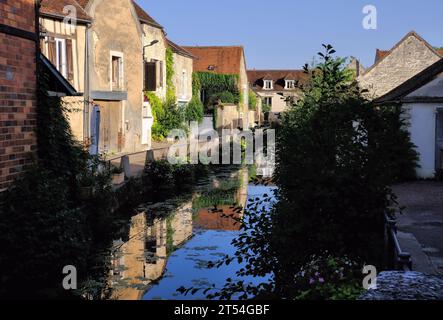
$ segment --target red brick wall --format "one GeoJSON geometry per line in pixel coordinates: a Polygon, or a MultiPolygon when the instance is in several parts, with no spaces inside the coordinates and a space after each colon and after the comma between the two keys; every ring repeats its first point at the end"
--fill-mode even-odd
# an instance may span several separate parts
{"type": "MultiPolygon", "coordinates": [[[[36,138],[34,132],[36,121],[36,75],[35,42],[15,36],[5,34],[0,32],[0,190],[7,188],[10,184],[30,161],[30,155],[36,148],[36,138]]],[[[34,0],[0,0],[0,24],[6,25],[35,33],[35,9],[34,0]]]]}

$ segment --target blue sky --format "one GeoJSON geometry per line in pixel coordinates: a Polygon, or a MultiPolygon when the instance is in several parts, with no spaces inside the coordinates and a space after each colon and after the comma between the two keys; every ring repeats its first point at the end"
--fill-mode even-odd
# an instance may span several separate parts
{"type": "Polygon", "coordinates": [[[245,46],[248,68],[267,69],[298,69],[306,63],[312,61],[313,56],[320,50],[322,42],[333,44],[340,56],[354,56],[359,58],[366,67],[373,63],[376,48],[389,49],[409,31],[414,30],[433,46],[443,47],[443,0],[368,0],[364,1],[356,0],[225,0],[135,0],[165,28],[170,39],[182,45],[241,45],[245,46]],[[366,30],[361,26],[364,16],[362,12],[364,5],[373,5],[377,8],[378,18],[378,30],[366,30]]]}

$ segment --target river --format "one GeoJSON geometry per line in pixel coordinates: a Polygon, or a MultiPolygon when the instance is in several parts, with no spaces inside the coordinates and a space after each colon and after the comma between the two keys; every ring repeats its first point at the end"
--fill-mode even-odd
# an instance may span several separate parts
{"type": "MultiPolygon", "coordinates": [[[[273,187],[248,184],[248,168],[236,169],[219,169],[201,181],[192,194],[160,203],[142,206],[137,214],[132,217],[127,238],[115,240],[112,249],[112,264],[109,283],[113,290],[112,299],[127,300],[171,300],[206,299],[202,289],[194,295],[185,296],[176,290],[181,287],[192,288],[219,288],[223,286],[227,278],[237,279],[235,273],[243,266],[235,262],[218,268],[207,268],[207,262],[216,261],[225,256],[234,254],[235,249],[231,244],[232,240],[239,235],[241,226],[237,221],[242,218],[242,212],[238,207],[246,207],[248,202],[265,194],[272,194],[273,187]]],[[[240,279],[257,284],[267,279],[251,278],[240,279]]]]}

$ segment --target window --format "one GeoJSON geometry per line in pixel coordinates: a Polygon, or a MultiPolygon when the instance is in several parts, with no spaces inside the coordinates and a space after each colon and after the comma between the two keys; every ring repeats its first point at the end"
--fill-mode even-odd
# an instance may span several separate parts
{"type": "Polygon", "coordinates": [[[265,97],[263,103],[263,104],[267,106],[272,107],[272,97],[265,97]]]}
{"type": "Polygon", "coordinates": [[[42,50],[51,62],[56,68],[66,79],[72,83],[74,79],[73,64],[73,50],[72,39],[59,38],[53,37],[46,37],[46,44],[43,44],[42,50]]]}
{"type": "Polygon", "coordinates": [[[295,80],[285,80],[285,89],[286,89],[290,90],[295,88],[295,80]]]}
{"type": "Polygon", "coordinates": [[[182,73],[181,86],[181,95],[184,99],[187,95],[187,89],[188,85],[187,80],[187,71],[185,70],[184,69],[182,73]]]}
{"type": "Polygon", "coordinates": [[[111,89],[114,90],[118,90],[123,88],[123,60],[121,56],[113,55],[111,57],[111,85],[112,85],[111,89]]]}
{"type": "Polygon", "coordinates": [[[268,90],[272,90],[273,88],[273,81],[271,80],[264,80],[264,89],[268,90]]]}
{"type": "Polygon", "coordinates": [[[149,62],[145,61],[144,64],[144,91],[149,91],[153,92],[157,90],[157,64],[154,62],[149,62]]]}

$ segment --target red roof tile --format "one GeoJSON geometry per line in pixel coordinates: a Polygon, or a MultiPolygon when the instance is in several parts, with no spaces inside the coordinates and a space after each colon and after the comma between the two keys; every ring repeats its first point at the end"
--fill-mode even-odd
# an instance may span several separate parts
{"type": "Polygon", "coordinates": [[[240,74],[242,59],[244,56],[244,49],[240,46],[219,46],[197,47],[182,46],[182,48],[189,52],[196,57],[194,64],[194,71],[201,72],[214,72],[220,74],[240,74]]]}
{"type": "Polygon", "coordinates": [[[264,84],[262,80],[272,80],[274,89],[268,91],[285,91],[285,80],[294,80],[302,85],[309,77],[303,70],[248,70],[248,80],[251,85],[256,87],[254,89],[258,90],[262,90],[264,84]]]}
{"type": "Polygon", "coordinates": [[[77,15],[78,19],[88,21],[92,21],[91,17],[87,14],[82,6],[75,0],[41,0],[41,7],[40,11],[42,15],[46,15],[56,17],[62,18],[66,16],[66,13],[62,12],[64,8],[69,5],[74,6],[77,10],[77,15]]]}

